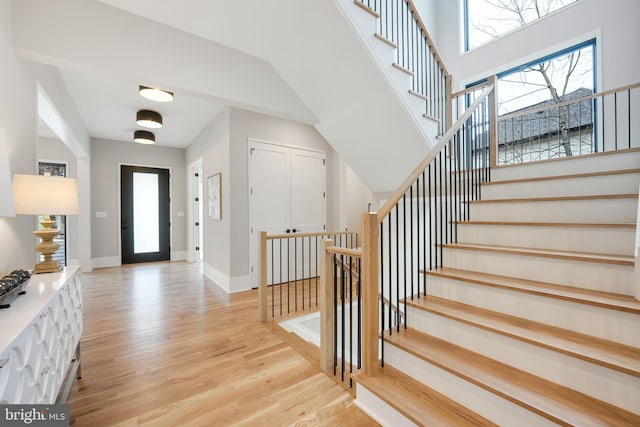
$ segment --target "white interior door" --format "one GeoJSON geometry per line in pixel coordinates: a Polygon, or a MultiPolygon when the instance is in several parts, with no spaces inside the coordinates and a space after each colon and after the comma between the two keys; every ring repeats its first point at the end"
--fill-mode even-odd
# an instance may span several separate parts
{"type": "MultiPolygon", "coordinates": [[[[250,273],[252,286],[257,287],[259,283],[259,233],[264,230],[270,235],[303,233],[321,231],[325,228],[326,207],[325,202],[325,153],[254,141],[250,141],[250,273]]],[[[280,283],[295,279],[296,262],[286,262],[287,259],[296,260],[303,248],[296,245],[295,240],[281,244],[277,241],[267,244],[268,257],[277,260],[273,265],[268,264],[268,283],[280,283]]]]}

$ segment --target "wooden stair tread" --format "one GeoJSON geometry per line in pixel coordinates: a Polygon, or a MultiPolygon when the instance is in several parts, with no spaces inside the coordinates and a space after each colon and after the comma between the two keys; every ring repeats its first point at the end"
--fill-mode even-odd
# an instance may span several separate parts
{"type": "Polygon", "coordinates": [[[632,313],[640,314],[640,302],[630,296],[595,290],[586,289],[531,280],[451,268],[440,268],[435,270],[427,271],[421,270],[421,273],[470,282],[481,285],[505,289],[584,304],[632,313]]]}
{"type": "Polygon", "coordinates": [[[473,204],[500,203],[514,203],[537,202],[547,202],[568,201],[591,200],[601,200],[624,199],[637,199],[639,195],[634,193],[632,194],[596,195],[572,196],[537,197],[520,198],[485,199],[468,201],[473,204]]]}
{"type": "Polygon", "coordinates": [[[568,388],[517,369],[445,341],[409,328],[385,337],[386,342],[446,371],[555,422],[567,425],[601,425],[634,426],[640,425],[640,416],[568,388]]]}
{"type": "Polygon", "coordinates": [[[473,326],[518,340],[559,352],[640,378],[640,349],[572,331],[509,315],[488,310],[433,296],[424,296],[407,302],[407,305],[473,326]]]}
{"type": "Polygon", "coordinates": [[[506,221],[454,221],[453,224],[464,225],[484,225],[497,226],[501,225],[506,226],[520,226],[543,227],[568,227],[591,228],[607,228],[636,229],[636,223],[586,223],[564,222],[528,222],[506,221]]]}
{"type": "Polygon", "coordinates": [[[516,168],[529,165],[534,165],[548,163],[554,163],[576,161],[580,161],[584,159],[606,156],[624,155],[628,153],[632,153],[640,151],[640,148],[633,147],[635,148],[629,148],[612,151],[605,151],[587,154],[583,154],[578,156],[562,157],[546,159],[523,163],[516,163],[494,166],[493,169],[503,169],[516,168]]]}
{"type": "Polygon", "coordinates": [[[581,178],[601,176],[619,175],[640,173],[640,169],[625,169],[623,170],[616,170],[599,172],[581,173],[577,174],[557,175],[528,178],[513,179],[511,180],[500,180],[480,183],[481,186],[487,186],[503,184],[508,184],[528,182],[544,181],[564,179],[581,178]]]}
{"type": "Polygon", "coordinates": [[[425,426],[492,426],[496,425],[445,396],[391,367],[386,366],[376,375],[370,377],[362,373],[357,374],[353,376],[354,380],[418,425],[425,426]]]}
{"type": "Polygon", "coordinates": [[[443,244],[442,247],[463,250],[469,250],[498,253],[518,255],[552,258],[587,262],[591,262],[622,265],[631,267],[635,267],[635,258],[630,256],[569,251],[564,251],[552,249],[540,249],[506,246],[462,243],[443,244]]]}

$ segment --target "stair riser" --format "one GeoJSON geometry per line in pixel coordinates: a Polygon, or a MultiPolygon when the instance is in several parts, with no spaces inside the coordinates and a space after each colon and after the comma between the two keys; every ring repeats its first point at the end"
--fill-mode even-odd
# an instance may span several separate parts
{"type": "MultiPolygon", "coordinates": [[[[568,301],[506,289],[502,289],[461,281],[429,275],[427,279],[427,293],[431,295],[530,320],[562,328],[631,346],[640,347],[640,316],[636,314],[568,301]]],[[[410,319],[409,324],[413,326],[410,319]]]]}
{"type": "Polygon", "coordinates": [[[507,183],[501,184],[496,181],[489,185],[483,185],[481,191],[483,200],[511,198],[540,197],[556,197],[617,194],[632,194],[637,192],[640,181],[640,173],[631,173],[626,174],[595,176],[578,178],[569,178],[554,180],[535,181],[516,183],[507,183]]]}
{"type": "Polygon", "coordinates": [[[630,228],[592,227],[526,226],[502,225],[458,224],[458,241],[473,244],[483,244],[542,249],[583,252],[614,254],[619,255],[632,256],[634,252],[635,230],[630,228]]]}
{"type": "Polygon", "coordinates": [[[406,417],[366,388],[357,382],[356,389],[356,397],[355,404],[378,423],[384,426],[415,427],[416,425],[406,417]]]}
{"type": "Polygon", "coordinates": [[[499,425],[512,426],[556,426],[551,421],[497,395],[412,355],[392,345],[385,344],[385,363],[401,371],[407,375],[448,397],[458,402],[469,409],[499,425]]]}
{"type": "Polygon", "coordinates": [[[520,165],[512,167],[500,167],[492,169],[492,180],[498,181],[502,180],[517,179],[574,174],[611,171],[637,168],[640,163],[640,151],[624,152],[595,156],[589,156],[575,157],[571,159],[562,161],[538,162],[520,165]]]}
{"type": "Polygon", "coordinates": [[[476,221],[551,222],[602,223],[631,223],[636,222],[637,198],[624,199],[569,200],[551,201],[503,202],[494,203],[488,202],[470,204],[471,220],[476,221]]]}
{"type": "Polygon", "coordinates": [[[635,272],[633,267],[620,265],[533,256],[518,255],[490,252],[478,250],[461,250],[450,248],[445,248],[443,258],[445,266],[452,268],[526,279],[534,278],[539,281],[566,285],[586,289],[617,293],[632,296],[635,291],[635,272]]]}
{"type": "Polygon", "coordinates": [[[543,348],[478,328],[419,309],[410,308],[407,316],[413,328],[486,356],[498,361],[581,392],[633,412],[640,412],[640,378],[635,377],[561,353],[543,348]]]}

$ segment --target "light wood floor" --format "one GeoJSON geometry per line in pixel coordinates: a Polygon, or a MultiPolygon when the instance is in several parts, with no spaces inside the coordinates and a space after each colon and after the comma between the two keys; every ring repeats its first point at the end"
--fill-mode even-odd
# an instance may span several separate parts
{"type": "Polygon", "coordinates": [[[352,395],[319,370],[318,351],[270,322],[263,324],[257,321],[257,290],[229,296],[203,276],[199,265],[180,262],[145,264],[128,267],[102,269],[83,274],[84,304],[84,332],[82,340],[82,378],[74,384],[69,400],[72,426],[172,426],[283,425],[370,426],[376,424],[354,405],[352,395]]]}

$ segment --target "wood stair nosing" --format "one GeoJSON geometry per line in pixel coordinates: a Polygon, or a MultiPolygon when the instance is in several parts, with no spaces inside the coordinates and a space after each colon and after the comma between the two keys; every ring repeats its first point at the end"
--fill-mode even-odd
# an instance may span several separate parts
{"type": "Polygon", "coordinates": [[[557,352],[633,376],[640,378],[640,349],[580,333],[505,314],[492,311],[433,296],[419,298],[407,302],[408,306],[494,333],[533,345],[557,352]]]}
{"type": "Polygon", "coordinates": [[[506,184],[514,184],[528,182],[546,181],[553,180],[569,179],[617,175],[640,173],[640,169],[626,169],[622,170],[618,170],[599,172],[594,172],[563,175],[558,175],[516,179],[508,180],[499,180],[487,182],[481,182],[480,186],[488,186],[506,184]]]}
{"type": "Polygon", "coordinates": [[[421,426],[453,425],[460,426],[495,426],[497,425],[473,412],[463,406],[399,371],[387,365],[377,375],[369,377],[361,372],[353,376],[355,381],[392,407],[411,421],[421,426]]]}
{"type": "Polygon", "coordinates": [[[391,336],[385,336],[385,343],[396,347],[428,363],[528,410],[562,425],[601,425],[640,426],[640,416],[568,388],[525,372],[432,336],[408,328],[391,336]]]}
{"type": "Polygon", "coordinates": [[[574,252],[546,249],[536,249],[519,247],[459,243],[453,243],[449,244],[437,244],[444,248],[505,254],[526,256],[558,259],[572,261],[618,265],[630,267],[635,267],[635,261],[634,257],[629,256],[605,254],[599,254],[583,252],[574,252]]]}
{"type": "Polygon", "coordinates": [[[427,96],[412,89],[408,90],[408,92],[409,94],[417,97],[424,101],[426,101],[428,100],[427,96]]]}
{"type": "Polygon", "coordinates": [[[404,73],[410,75],[408,76],[413,76],[414,72],[410,70],[395,62],[391,65],[395,68],[404,73]]]}
{"type": "Polygon", "coordinates": [[[639,152],[640,148],[636,147],[634,148],[622,149],[615,151],[606,151],[587,154],[583,154],[579,156],[553,158],[540,160],[532,162],[507,164],[494,166],[493,169],[503,169],[516,168],[524,166],[535,166],[546,163],[556,163],[570,161],[580,160],[612,155],[623,155],[630,153],[639,152]]]}
{"type": "Polygon", "coordinates": [[[440,268],[440,269],[428,271],[420,269],[420,273],[496,288],[562,300],[640,315],[640,302],[636,301],[633,297],[601,291],[580,288],[531,280],[469,271],[449,268],[440,268]]]}
{"type": "Polygon", "coordinates": [[[391,40],[382,35],[378,33],[374,33],[374,37],[380,41],[384,43],[394,49],[397,49],[397,44],[391,40]]]}
{"type": "Polygon", "coordinates": [[[449,223],[457,225],[478,225],[501,226],[517,226],[540,227],[565,227],[588,228],[607,228],[636,229],[636,223],[588,223],[566,222],[556,222],[510,221],[452,221],[449,223]]]}
{"type": "Polygon", "coordinates": [[[495,199],[490,199],[472,200],[466,202],[472,204],[506,203],[516,203],[539,202],[577,201],[586,200],[603,200],[626,199],[637,199],[639,194],[632,194],[600,195],[576,196],[566,196],[544,197],[515,198],[495,199]]]}
{"type": "Polygon", "coordinates": [[[380,18],[380,14],[360,1],[356,0],[354,0],[354,4],[361,9],[376,18],[380,18]]]}

